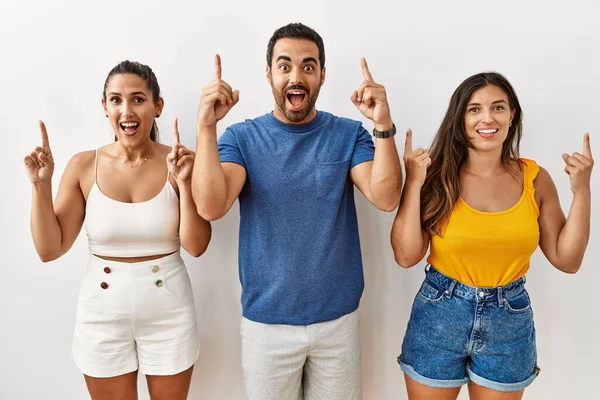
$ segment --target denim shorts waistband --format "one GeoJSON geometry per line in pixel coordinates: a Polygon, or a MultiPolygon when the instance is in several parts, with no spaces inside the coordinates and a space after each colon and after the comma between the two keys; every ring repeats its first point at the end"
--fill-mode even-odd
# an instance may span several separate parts
{"type": "Polygon", "coordinates": [[[428,264],[425,269],[426,271],[426,276],[425,280],[431,282],[438,287],[444,290],[447,297],[454,295],[469,301],[476,302],[497,301],[501,303],[503,298],[510,298],[519,294],[525,290],[525,276],[518,279],[505,285],[497,287],[475,287],[460,282],[440,272],[432,265],[428,264]]]}

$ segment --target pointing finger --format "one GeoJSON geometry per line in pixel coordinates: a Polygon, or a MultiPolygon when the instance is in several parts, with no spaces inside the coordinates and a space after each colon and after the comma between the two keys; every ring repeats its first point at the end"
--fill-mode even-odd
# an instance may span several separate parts
{"type": "Polygon", "coordinates": [[[587,158],[591,160],[592,158],[591,148],[590,141],[590,137],[589,133],[586,133],[584,136],[583,155],[587,158]]]}
{"type": "Polygon", "coordinates": [[[42,147],[47,148],[49,147],[49,141],[47,131],[45,125],[42,121],[39,121],[40,130],[41,130],[42,143],[42,147]]]}
{"type": "Polygon", "coordinates": [[[412,131],[409,127],[406,132],[405,148],[404,153],[407,154],[407,155],[412,153],[412,131]]]}
{"type": "Polygon", "coordinates": [[[367,81],[373,81],[373,79],[370,72],[365,58],[361,58],[361,66],[363,74],[364,79],[367,81]]]}
{"type": "Polygon", "coordinates": [[[220,56],[217,53],[215,56],[215,66],[214,79],[216,80],[220,80],[222,71],[221,60],[220,56]]]}
{"type": "Polygon", "coordinates": [[[174,146],[178,144],[180,144],[180,137],[178,129],[178,120],[176,117],[173,122],[173,134],[174,146]]]}

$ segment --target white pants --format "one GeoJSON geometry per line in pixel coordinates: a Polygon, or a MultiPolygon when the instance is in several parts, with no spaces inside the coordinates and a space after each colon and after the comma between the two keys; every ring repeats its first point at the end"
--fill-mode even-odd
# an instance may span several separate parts
{"type": "Polygon", "coordinates": [[[259,323],[242,318],[240,331],[242,343],[242,362],[247,393],[249,400],[295,400],[299,399],[312,400],[360,400],[362,395],[361,354],[359,331],[359,317],[358,310],[334,320],[305,326],[259,323]]]}
{"type": "Polygon", "coordinates": [[[93,377],[112,377],[138,370],[145,375],[172,375],[186,370],[195,363],[199,351],[195,310],[191,285],[183,260],[178,252],[156,260],[133,263],[107,261],[91,255],[87,274],[84,278],[79,296],[72,351],[72,358],[82,373],[93,377]]]}

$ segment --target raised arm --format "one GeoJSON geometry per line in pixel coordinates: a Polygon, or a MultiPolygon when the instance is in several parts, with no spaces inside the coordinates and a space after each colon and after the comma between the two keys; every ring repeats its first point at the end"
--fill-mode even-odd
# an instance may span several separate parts
{"type": "Polygon", "coordinates": [[[31,231],[35,248],[40,258],[44,262],[55,260],[64,254],[71,248],[81,229],[85,213],[85,200],[79,184],[79,177],[86,163],[86,154],[82,153],[75,156],[68,164],[62,177],[55,204],[52,198],[52,185],[51,181],[54,168],[54,162],[45,125],[40,120],[40,126],[42,141],[42,146],[37,148],[24,158],[25,168],[32,185],[31,231]]]}
{"type": "Polygon", "coordinates": [[[171,175],[175,180],[179,190],[180,216],[179,234],[182,247],[192,256],[197,257],[203,254],[206,250],[210,241],[211,235],[211,225],[197,213],[196,207],[192,197],[191,186],[191,175],[195,156],[193,152],[188,149],[180,143],[180,137],[178,129],[177,119],[175,119],[173,125],[173,144],[171,152],[167,156],[167,166],[171,175]]]}
{"type": "Polygon", "coordinates": [[[217,140],[217,122],[222,119],[239,100],[239,91],[234,91],[221,77],[221,58],[216,54],[215,61],[215,72],[213,81],[203,89],[198,115],[197,128],[197,145],[192,177],[192,193],[199,215],[209,221],[218,219],[224,216],[231,207],[241,191],[246,179],[246,170],[242,166],[232,163],[225,163],[221,164],[219,154],[217,140]]]}
{"type": "Polygon", "coordinates": [[[540,248],[551,264],[561,271],[568,273],[576,273],[580,268],[589,239],[590,231],[591,205],[591,190],[590,186],[591,174],[594,162],[592,157],[589,134],[585,134],[584,139],[583,153],[563,154],[563,159],[566,163],[565,172],[569,175],[571,190],[574,195],[567,219],[561,208],[556,187],[552,179],[546,170],[541,167],[537,178],[534,182],[540,205],[540,215],[539,219],[540,231],[540,248]]]}
{"type": "MultiPolygon", "coordinates": [[[[354,183],[368,200],[379,209],[385,211],[392,211],[397,207],[400,200],[400,194],[402,178],[399,159],[393,136],[385,138],[376,138],[374,160],[359,164],[351,169],[351,178],[354,183]]],[[[375,82],[368,68],[366,60],[362,57],[361,64],[364,80],[358,90],[353,92],[351,100],[363,115],[373,121],[376,130],[382,132],[392,130],[394,126],[390,113],[385,87],[375,82]]]]}
{"type": "Polygon", "coordinates": [[[407,176],[397,214],[393,223],[391,234],[391,242],[396,262],[405,269],[413,266],[422,260],[426,253],[430,242],[430,235],[423,231],[421,223],[421,213],[420,206],[421,188],[425,180],[427,167],[432,163],[428,150],[420,148],[412,151],[412,132],[409,128],[406,134],[405,148],[403,157],[407,176]]]}

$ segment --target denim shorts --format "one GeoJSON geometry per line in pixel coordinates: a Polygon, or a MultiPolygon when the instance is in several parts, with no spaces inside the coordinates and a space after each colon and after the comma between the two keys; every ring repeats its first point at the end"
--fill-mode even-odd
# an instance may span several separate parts
{"type": "Polygon", "coordinates": [[[530,385],[538,374],[534,322],[530,300],[524,286],[525,276],[502,287],[490,288],[477,288],[463,284],[441,273],[428,264],[425,279],[414,301],[409,322],[398,361],[403,372],[417,382],[430,387],[441,388],[460,387],[470,380],[478,385],[502,392],[518,391],[530,385]]]}

